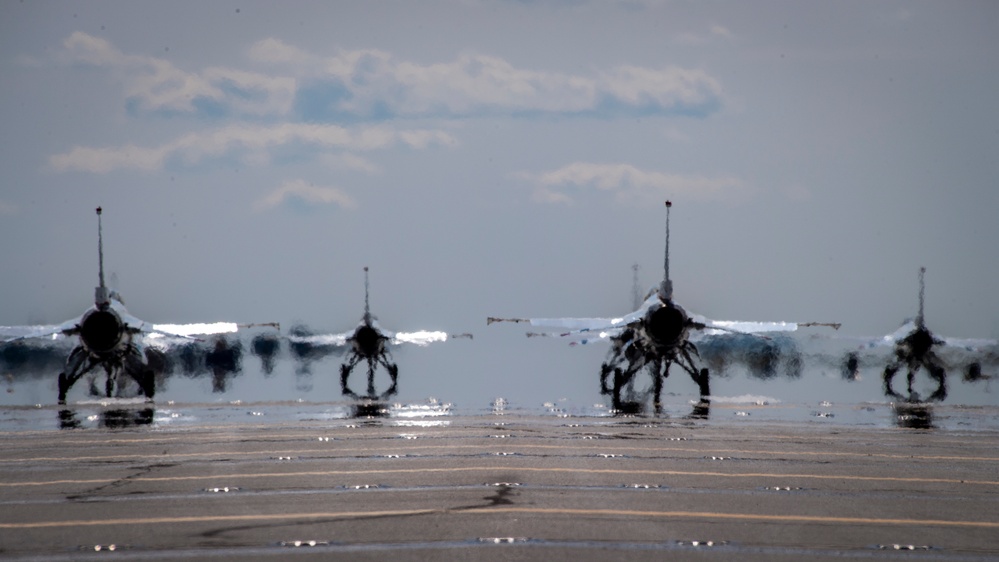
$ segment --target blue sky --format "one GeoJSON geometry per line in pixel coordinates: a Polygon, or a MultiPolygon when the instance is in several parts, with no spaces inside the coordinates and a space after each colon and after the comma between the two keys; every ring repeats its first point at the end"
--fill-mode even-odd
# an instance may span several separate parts
{"type": "Polygon", "coordinates": [[[475,342],[457,342],[412,368],[475,373],[483,382],[534,369],[560,369],[568,380],[592,386],[602,350],[578,352],[554,343],[526,340],[518,327],[485,326],[485,316],[615,316],[630,310],[632,264],[639,264],[643,285],[654,285],[662,276],[664,199],[673,200],[672,269],[677,299],[689,309],[715,319],[837,321],[853,334],[882,335],[916,312],[917,268],[927,266],[927,323],[939,334],[964,337],[999,337],[996,243],[999,238],[999,116],[993,99],[999,88],[999,8],[994,2],[818,2],[510,1],[444,0],[427,2],[96,2],[0,3],[0,117],[3,121],[0,194],[1,324],[61,322],[88,307],[97,275],[94,206],[104,206],[106,268],[116,273],[132,314],[158,323],[227,320],[297,322],[336,332],[353,326],[363,310],[363,266],[371,266],[372,308],[388,328],[475,332],[475,342]]]}

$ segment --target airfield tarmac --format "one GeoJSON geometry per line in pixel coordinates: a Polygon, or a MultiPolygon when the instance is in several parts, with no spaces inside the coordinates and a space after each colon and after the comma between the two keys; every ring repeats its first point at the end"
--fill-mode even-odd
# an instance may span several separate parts
{"type": "MultiPolygon", "coordinates": [[[[17,560],[140,559],[236,559],[304,557],[331,559],[666,559],[798,560],[803,559],[999,560],[999,432],[992,427],[967,429],[883,424],[843,424],[827,418],[781,422],[745,406],[713,406],[709,415],[695,407],[687,414],[622,416],[568,412],[550,403],[545,411],[512,409],[499,402],[483,413],[461,413],[435,403],[413,406],[288,403],[148,406],[137,401],[4,409],[0,437],[0,557],[17,560]],[[38,429],[42,417],[66,429],[38,429]]],[[[973,415],[996,416],[993,408],[973,415]]]]}

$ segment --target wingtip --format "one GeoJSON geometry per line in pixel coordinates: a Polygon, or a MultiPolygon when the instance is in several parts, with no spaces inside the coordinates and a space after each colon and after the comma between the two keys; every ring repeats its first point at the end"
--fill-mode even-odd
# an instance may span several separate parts
{"type": "Polygon", "coordinates": [[[819,322],[807,322],[803,323],[798,323],[799,326],[804,327],[829,327],[835,330],[839,330],[842,325],[841,323],[819,322]]]}
{"type": "Polygon", "coordinates": [[[525,322],[530,322],[530,319],[518,318],[507,318],[487,317],[487,326],[493,323],[504,322],[520,323],[525,322]]]}

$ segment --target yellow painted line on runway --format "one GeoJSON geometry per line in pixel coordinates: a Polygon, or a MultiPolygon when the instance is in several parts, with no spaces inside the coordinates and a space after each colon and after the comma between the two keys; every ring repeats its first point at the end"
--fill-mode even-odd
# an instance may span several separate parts
{"type": "Polygon", "coordinates": [[[466,514],[489,515],[525,514],[609,517],[735,520],[748,522],[862,525],[904,525],[921,527],[932,526],[999,529],[999,522],[958,520],[887,518],[798,515],[683,511],[653,511],[606,509],[542,508],[525,507],[485,507],[481,508],[397,510],[226,515],[104,519],[0,523],[0,529],[22,530],[27,529],[106,526],[171,525],[190,523],[206,523],[303,520],[318,520],[428,515],[433,514],[466,514]]]}
{"type": "Polygon", "coordinates": [[[418,509],[416,510],[392,510],[357,512],[335,512],[272,514],[255,514],[218,516],[214,515],[170,517],[137,518],[54,521],[45,521],[29,523],[0,523],[0,529],[28,529],[39,528],[136,525],[229,522],[267,521],[286,520],[362,518],[370,518],[392,516],[405,516],[441,513],[440,509],[418,509]]]}
{"type": "Polygon", "coordinates": [[[550,515],[619,516],[627,517],[705,519],[715,519],[788,523],[801,523],[881,525],[945,526],[951,527],[994,528],[999,529],[999,522],[954,520],[881,518],[793,515],[776,515],[745,513],[699,512],[675,511],[648,511],[630,510],[514,507],[496,507],[498,508],[466,509],[461,513],[524,513],[550,515]]]}
{"type": "Polygon", "coordinates": [[[45,481],[0,482],[0,488],[6,488],[68,484],[104,484],[125,480],[129,482],[169,482],[203,480],[219,480],[308,477],[351,477],[377,475],[436,474],[449,474],[465,472],[495,472],[499,470],[508,471],[543,473],[597,474],[737,478],[803,479],[939,484],[998,486],[999,481],[917,477],[871,476],[840,474],[813,474],[744,472],[730,473],[711,471],[692,471],[633,469],[605,469],[554,467],[546,468],[534,467],[501,466],[497,465],[441,468],[431,467],[407,469],[390,469],[340,470],[252,473],[220,474],[163,477],[141,476],[129,478],[65,479],[45,481]]]}
{"type": "MultiPolygon", "coordinates": [[[[771,457],[794,456],[817,457],[846,457],[939,461],[999,462],[999,457],[943,455],[896,454],[865,452],[793,451],[774,451],[726,448],[706,449],[687,447],[641,447],[609,445],[597,442],[570,446],[566,444],[542,444],[520,443],[510,445],[509,449],[541,450],[564,449],[578,451],[622,452],[692,453],[706,455],[750,455],[771,457]]],[[[242,451],[215,451],[157,454],[154,458],[162,460],[192,458],[268,456],[284,456],[337,453],[385,453],[389,451],[395,454],[406,451],[425,450],[477,450],[488,453],[495,448],[492,444],[444,445],[404,445],[395,438],[389,438],[394,442],[376,447],[336,447],[300,449],[294,450],[242,451]]],[[[33,457],[0,459],[0,465],[7,464],[41,462],[93,462],[141,460],[150,459],[149,455],[134,454],[130,455],[101,455],[62,457],[33,457]]],[[[581,456],[577,454],[565,456],[581,456]]],[[[490,439],[485,436],[481,439],[490,439]]]]}

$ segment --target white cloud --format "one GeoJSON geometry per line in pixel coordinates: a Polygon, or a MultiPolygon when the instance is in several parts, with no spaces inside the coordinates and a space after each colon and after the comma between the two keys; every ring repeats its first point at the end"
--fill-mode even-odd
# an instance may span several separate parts
{"type": "Polygon", "coordinates": [[[621,66],[605,77],[605,88],[616,98],[627,104],[636,106],[681,107],[697,106],[716,98],[721,91],[720,84],[705,72],[700,70],[688,70],[677,67],[670,67],[663,71],[631,66],[621,66]]]}
{"type": "Polygon", "coordinates": [[[169,151],[166,147],[152,148],[145,148],[128,145],[117,148],[107,148],[75,147],[67,153],[54,155],[49,158],[49,165],[57,171],[82,171],[96,173],[106,173],[120,169],[128,169],[146,171],[153,171],[161,168],[165,158],[169,151]]]}
{"type": "Polygon", "coordinates": [[[286,114],[291,110],[296,86],[295,78],[284,76],[272,76],[235,69],[209,67],[200,73],[184,71],[165,59],[150,56],[125,54],[116,48],[107,40],[81,32],[75,32],[64,41],[60,57],[63,62],[71,64],[86,64],[110,69],[119,74],[125,85],[125,97],[139,109],[147,111],[170,111],[192,113],[205,110],[204,104],[214,104],[214,111],[225,110],[254,115],[286,114]]]}
{"type": "Polygon", "coordinates": [[[570,202],[574,194],[587,187],[616,193],[619,200],[626,201],[638,200],[643,201],[682,196],[694,199],[709,200],[730,200],[744,195],[748,190],[740,179],[729,177],[686,176],[653,171],[646,171],[629,164],[609,164],[577,162],[558,169],[538,174],[521,174],[521,177],[535,183],[534,199],[539,202],[558,203],[570,202]],[[569,189],[576,190],[570,193],[569,189]]]}
{"type": "Polygon", "coordinates": [[[572,204],[573,202],[571,197],[564,193],[543,187],[537,187],[532,194],[532,200],[539,203],[550,204],[572,204]]]}
{"type": "MultiPolygon", "coordinates": [[[[500,57],[478,54],[462,54],[452,61],[423,64],[402,60],[380,49],[342,51],[330,57],[311,53],[271,37],[257,42],[247,49],[249,62],[274,69],[271,74],[226,67],[210,67],[189,73],[163,58],[123,53],[105,40],[78,31],[65,40],[61,56],[65,62],[109,68],[118,73],[125,86],[125,95],[134,111],[287,117],[329,122],[349,119],[382,119],[394,117],[470,117],[495,114],[578,113],[660,112],[665,114],[712,111],[721,101],[721,84],[704,70],[672,66],[661,68],[622,66],[585,75],[546,72],[516,67],[500,57]]],[[[716,26],[711,33],[727,33],[726,29],[716,26]]]]}
{"type": "Polygon", "coordinates": [[[117,49],[107,40],[81,32],[75,32],[64,41],[62,56],[65,62],[91,65],[109,68],[121,74],[126,84],[126,97],[136,99],[145,109],[191,110],[193,98],[221,99],[224,93],[196,74],[185,73],[166,60],[148,56],[126,54],[117,49]]]}
{"type": "Polygon", "coordinates": [[[233,107],[237,113],[253,115],[283,115],[292,111],[297,87],[297,80],[291,77],[273,76],[227,68],[214,67],[204,70],[204,79],[218,88],[227,91],[225,102],[233,107]]]}
{"type": "Polygon", "coordinates": [[[161,169],[168,159],[175,158],[190,166],[207,159],[233,154],[248,155],[247,162],[265,162],[269,160],[258,153],[295,143],[313,147],[319,150],[373,150],[386,149],[399,144],[420,150],[435,145],[451,146],[456,142],[447,132],[432,130],[396,130],[386,126],[347,128],[334,125],[299,124],[290,123],[270,126],[256,125],[234,125],[203,132],[191,133],[157,147],[139,147],[131,145],[120,147],[74,147],[70,152],[50,156],[49,165],[57,171],[81,171],[104,173],[122,169],[149,171],[161,169]]]}
{"type": "Polygon", "coordinates": [[[703,71],[677,67],[653,68],[622,66],[591,76],[544,72],[515,67],[499,57],[471,54],[462,55],[456,61],[422,65],[398,60],[386,53],[374,51],[344,53],[327,63],[325,76],[316,77],[336,80],[349,93],[331,101],[339,111],[362,116],[374,113],[376,107],[401,116],[441,115],[458,117],[500,113],[596,113],[626,110],[673,112],[698,111],[719,101],[721,91],[720,83],[703,71]]]}
{"type": "Polygon", "coordinates": [[[372,174],[379,172],[378,167],[368,160],[352,153],[341,153],[339,154],[325,154],[319,158],[323,165],[331,169],[359,171],[372,174]]]}
{"type": "Polygon", "coordinates": [[[318,62],[312,55],[296,47],[287,44],[277,39],[271,38],[259,41],[251,46],[248,52],[249,57],[254,61],[263,63],[301,66],[318,62]]]}
{"type": "Polygon", "coordinates": [[[355,209],[357,205],[353,198],[337,187],[320,187],[304,180],[290,180],[281,185],[278,189],[258,200],[254,205],[255,211],[264,211],[276,207],[289,200],[297,200],[312,205],[334,205],[347,209],[355,209]]]}
{"type": "Polygon", "coordinates": [[[423,149],[433,145],[438,145],[452,147],[457,146],[458,142],[452,135],[444,131],[438,130],[420,129],[414,130],[402,130],[397,132],[398,138],[405,144],[414,149],[423,149]]]}
{"type": "Polygon", "coordinates": [[[500,58],[480,55],[463,55],[453,62],[421,66],[411,63],[387,61],[386,67],[382,69],[383,78],[403,88],[406,95],[399,100],[396,109],[401,114],[423,114],[443,111],[455,115],[465,115],[498,110],[511,111],[573,112],[592,110],[597,102],[599,86],[594,80],[554,73],[546,73],[517,68],[500,58]]]}
{"type": "MultiPolygon", "coordinates": [[[[125,66],[130,58],[116,48],[107,40],[81,32],[74,32],[62,43],[65,50],[62,55],[67,62],[80,62],[100,66],[125,66]]],[[[137,60],[141,60],[141,57],[132,57],[137,60]]]]}

